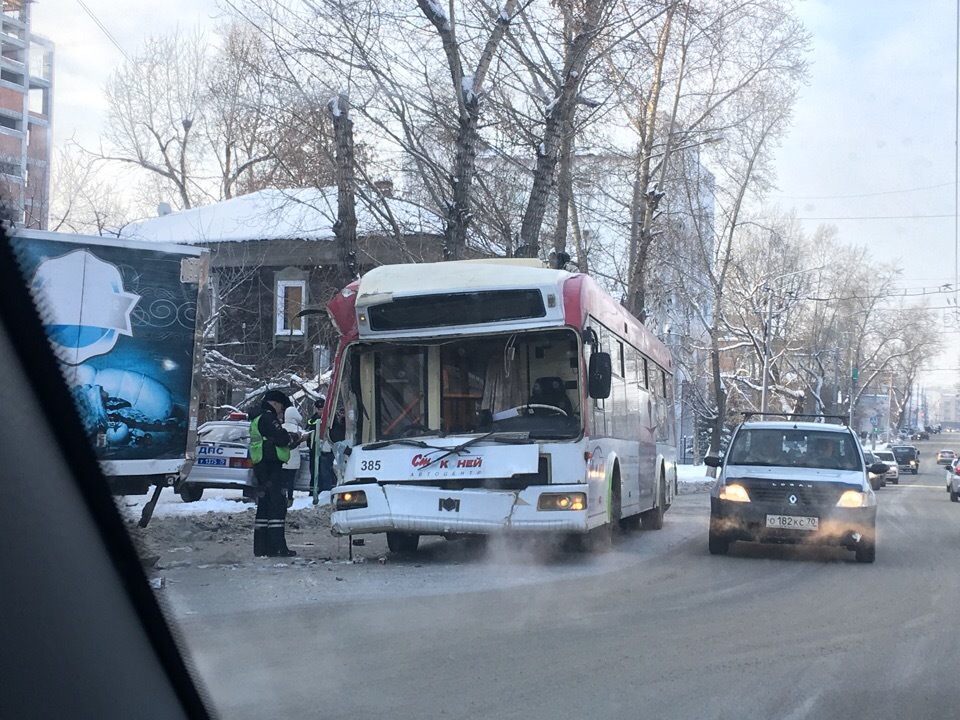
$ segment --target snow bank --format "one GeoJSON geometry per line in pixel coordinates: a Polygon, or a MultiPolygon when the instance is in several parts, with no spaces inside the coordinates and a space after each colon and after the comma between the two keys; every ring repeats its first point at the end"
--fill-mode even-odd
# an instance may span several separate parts
{"type": "Polygon", "coordinates": [[[677,475],[679,483],[701,483],[705,482],[714,483],[714,478],[707,475],[708,466],[704,465],[693,465],[677,464],[677,475]]]}

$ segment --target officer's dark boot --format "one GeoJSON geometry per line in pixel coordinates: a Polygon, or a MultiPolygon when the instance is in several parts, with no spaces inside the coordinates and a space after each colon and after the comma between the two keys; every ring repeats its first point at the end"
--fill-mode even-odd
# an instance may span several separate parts
{"type": "Polygon", "coordinates": [[[285,520],[271,520],[267,532],[269,538],[270,554],[279,557],[292,557],[297,555],[296,551],[291,550],[287,547],[285,539],[285,520]]]}

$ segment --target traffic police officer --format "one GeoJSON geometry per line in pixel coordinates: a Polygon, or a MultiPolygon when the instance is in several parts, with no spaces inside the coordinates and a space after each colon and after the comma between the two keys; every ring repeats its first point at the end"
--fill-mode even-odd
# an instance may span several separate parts
{"type": "Polygon", "coordinates": [[[284,462],[290,459],[291,449],[299,445],[300,437],[290,433],[282,427],[280,419],[285,409],[293,404],[285,394],[277,390],[270,390],[262,398],[260,413],[253,417],[250,428],[250,455],[259,488],[254,534],[254,554],[258,557],[291,557],[298,554],[287,547],[285,537],[285,521],[287,506],[282,480],[281,470],[284,462]]]}

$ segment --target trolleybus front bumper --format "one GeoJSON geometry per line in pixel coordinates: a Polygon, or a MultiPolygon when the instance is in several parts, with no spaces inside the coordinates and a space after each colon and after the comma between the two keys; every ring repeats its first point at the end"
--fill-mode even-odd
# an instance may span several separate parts
{"type": "Polygon", "coordinates": [[[487,534],[507,532],[547,532],[583,533],[588,530],[587,485],[538,485],[515,491],[480,489],[447,490],[439,488],[396,484],[352,484],[335,488],[332,494],[333,510],[331,521],[333,535],[342,535],[396,531],[428,535],[487,534]]]}

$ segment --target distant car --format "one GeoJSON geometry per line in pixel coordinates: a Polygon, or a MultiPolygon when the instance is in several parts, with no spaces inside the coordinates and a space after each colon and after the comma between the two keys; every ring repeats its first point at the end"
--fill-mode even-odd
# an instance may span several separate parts
{"type": "Polygon", "coordinates": [[[899,469],[896,457],[892,450],[874,450],[873,454],[877,462],[887,465],[888,469],[884,477],[885,481],[897,485],[899,484],[899,469]]]}
{"type": "MultiPolygon", "coordinates": [[[[180,486],[178,491],[184,502],[195,502],[201,499],[204,489],[243,489],[245,497],[254,497],[257,483],[249,456],[250,422],[243,418],[204,422],[198,429],[198,443],[195,462],[185,481],[180,486]]],[[[309,468],[309,451],[301,445],[301,466],[293,487],[298,490],[309,490],[310,485],[309,468]]]]}
{"type": "Polygon", "coordinates": [[[903,472],[909,472],[913,474],[918,474],[920,464],[919,457],[920,453],[916,447],[912,445],[897,444],[888,446],[888,449],[893,452],[899,469],[903,472]]]}
{"type": "Polygon", "coordinates": [[[916,432],[912,437],[912,439],[917,440],[929,440],[930,436],[928,432],[924,431],[916,432]]]}
{"type": "MultiPolygon", "coordinates": [[[[871,473],[868,471],[871,486],[875,491],[886,486],[886,473],[880,474],[871,473]]],[[[865,464],[868,468],[872,465],[879,461],[872,452],[868,450],[863,450],[865,464]]]]}
{"type": "Polygon", "coordinates": [[[946,489],[950,496],[950,501],[955,502],[960,501],[960,473],[960,459],[954,459],[946,468],[946,489]]]}
{"type": "Polygon", "coordinates": [[[956,453],[950,450],[943,449],[937,453],[936,460],[937,464],[944,465],[948,465],[952,463],[957,457],[956,453]]]}

